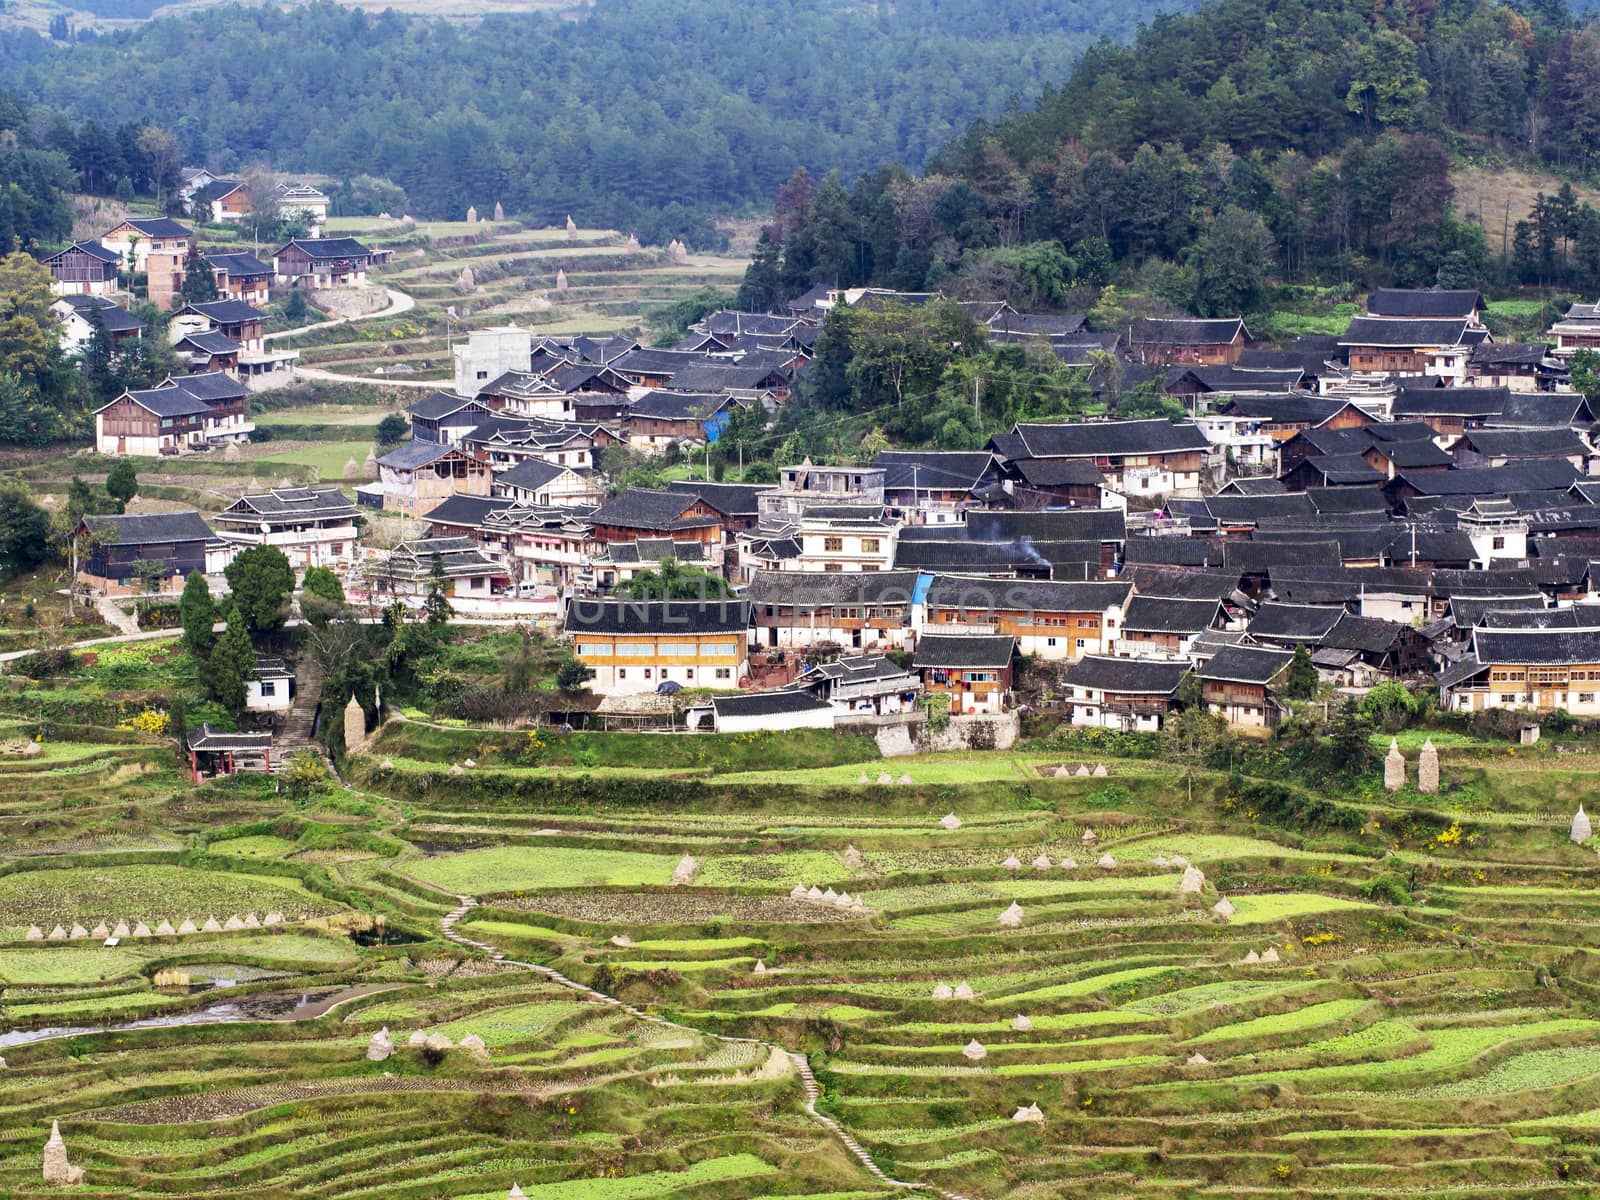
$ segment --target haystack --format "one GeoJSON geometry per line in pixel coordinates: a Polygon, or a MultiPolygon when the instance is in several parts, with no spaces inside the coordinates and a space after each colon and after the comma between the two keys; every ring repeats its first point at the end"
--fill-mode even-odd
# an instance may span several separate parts
{"type": "Polygon", "coordinates": [[[1180,881],[1179,894],[1200,894],[1204,889],[1205,880],[1203,873],[1193,866],[1185,867],[1180,881]]]}
{"type": "Polygon", "coordinates": [[[199,932],[198,928],[191,919],[185,918],[179,925],[176,930],[177,935],[189,935],[199,932]]]}
{"type": "Polygon", "coordinates": [[[1160,867],[1165,867],[1169,865],[1169,861],[1165,855],[1157,854],[1151,859],[1152,865],[1160,867]]]}
{"type": "Polygon", "coordinates": [[[834,904],[839,898],[838,894],[830,887],[823,892],[820,898],[823,903],[830,905],[834,904]]]}
{"type": "Polygon", "coordinates": [[[1011,1118],[1014,1122],[1023,1123],[1043,1123],[1044,1119],[1042,1112],[1036,1102],[1026,1106],[1019,1106],[1011,1118]]]}
{"type": "Polygon", "coordinates": [[[858,903],[848,892],[841,892],[835,901],[835,907],[842,909],[849,909],[858,903]]]}
{"type": "Polygon", "coordinates": [[[842,864],[849,870],[861,870],[864,865],[864,858],[860,851],[852,845],[848,845],[841,857],[842,864]]]}
{"type": "Polygon", "coordinates": [[[264,926],[273,926],[283,924],[285,919],[281,913],[276,911],[271,911],[264,917],[262,922],[264,926]]]}
{"type": "Polygon", "coordinates": [[[1065,764],[1055,767],[1052,773],[1054,777],[1062,778],[1071,776],[1071,771],[1065,764]]]}
{"type": "Polygon", "coordinates": [[[932,998],[939,1000],[947,1000],[953,998],[953,990],[950,985],[943,983],[939,983],[932,989],[932,998]]]}
{"type": "Polygon", "coordinates": [[[1111,854],[1105,852],[1097,861],[1097,866],[1104,869],[1114,869],[1117,865],[1116,861],[1111,854]]]}
{"type": "Polygon", "coordinates": [[[229,917],[223,924],[223,931],[239,931],[245,928],[244,924],[241,918],[234,914],[229,917]]]}
{"type": "Polygon", "coordinates": [[[969,983],[962,981],[955,986],[953,993],[953,998],[963,1000],[970,1000],[974,998],[975,994],[969,983]]]}
{"type": "Polygon", "coordinates": [[[37,925],[30,925],[25,936],[25,940],[33,941],[44,940],[45,935],[42,929],[37,925]]]}
{"type": "Polygon", "coordinates": [[[473,1033],[469,1033],[462,1038],[459,1044],[460,1048],[465,1051],[476,1060],[482,1062],[488,1062],[489,1054],[486,1044],[481,1037],[473,1033]]]}
{"type": "Polygon", "coordinates": [[[371,1036],[366,1053],[367,1061],[384,1062],[395,1052],[391,1036],[386,1026],[371,1036]]]}
{"type": "Polygon", "coordinates": [[[1047,871],[1051,869],[1052,863],[1047,854],[1041,854],[1034,859],[1032,863],[1033,868],[1038,871],[1047,871]]]}
{"type": "Polygon", "coordinates": [[[909,774],[901,774],[897,780],[897,784],[901,786],[911,785],[914,782],[909,774]]]}
{"type": "Polygon", "coordinates": [[[987,1051],[985,1047],[974,1038],[963,1048],[962,1055],[970,1061],[979,1061],[986,1057],[987,1051]]]}
{"type": "Polygon", "coordinates": [[[1069,855],[1061,859],[1058,865],[1061,869],[1073,870],[1077,869],[1078,864],[1075,858],[1069,855]]]}
{"type": "Polygon", "coordinates": [[[1210,1065],[1209,1061],[1201,1054],[1197,1052],[1189,1057],[1186,1061],[1186,1066],[1199,1066],[1210,1065]]]}
{"type": "Polygon", "coordinates": [[[506,1200],[527,1200],[526,1196],[517,1184],[513,1183],[506,1200]]]}
{"type": "Polygon", "coordinates": [[[1252,949],[1244,957],[1242,962],[1248,964],[1254,964],[1260,962],[1260,957],[1258,953],[1252,949]]]}
{"type": "Polygon", "coordinates": [[[609,939],[609,944],[621,948],[631,948],[635,946],[635,942],[627,934],[618,934],[609,939]]]}
{"type": "Polygon", "coordinates": [[[758,975],[767,973],[767,968],[763,959],[758,959],[753,969],[753,973],[758,975]]]}
{"type": "Polygon", "coordinates": [[[213,916],[209,916],[201,927],[201,931],[207,933],[213,933],[222,932],[223,928],[220,922],[213,916]]]}
{"type": "Polygon", "coordinates": [[[1169,865],[1180,868],[1186,868],[1190,865],[1187,859],[1181,856],[1173,856],[1169,861],[1169,865]]]}
{"type": "Polygon", "coordinates": [[[88,938],[89,932],[79,923],[75,922],[69,932],[69,940],[80,940],[88,938]]]}
{"type": "Polygon", "coordinates": [[[428,1050],[437,1052],[452,1049],[452,1042],[446,1035],[435,1033],[426,1037],[423,1045],[428,1050]]]}
{"type": "Polygon", "coordinates": [[[1021,1014],[1017,1014],[1014,1018],[1011,1024],[1011,1030],[1018,1032],[1031,1032],[1034,1027],[1031,1019],[1021,1014]]]}
{"type": "Polygon", "coordinates": [[[342,476],[345,481],[355,481],[361,479],[361,467],[359,462],[354,457],[350,457],[345,463],[342,469],[342,476]]]}
{"type": "Polygon", "coordinates": [[[867,785],[871,783],[869,776],[863,772],[858,776],[857,783],[859,785],[867,785]]]}
{"type": "Polygon", "coordinates": [[[1275,947],[1270,947],[1261,953],[1260,961],[1264,963],[1275,963],[1280,961],[1279,953],[1275,947]]]}
{"type": "Polygon", "coordinates": [[[1580,845],[1592,836],[1592,824],[1581,803],[1571,822],[1570,837],[1573,842],[1580,845]]]}
{"type": "Polygon", "coordinates": [[[636,234],[630,233],[626,246],[627,250],[631,252],[639,252],[642,247],[636,234]]]}
{"type": "Polygon", "coordinates": [[[998,923],[1005,928],[1019,928],[1023,923],[1023,909],[1014,901],[998,918],[998,923]]]}
{"type": "Polygon", "coordinates": [[[1096,764],[1091,773],[1093,777],[1107,777],[1108,771],[1104,764],[1096,764]]]}
{"type": "Polygon", "coordinates": [[[1438,753],[1429,737],[1424,743],[1419,756],[1417,791],[1427,794],[1436,794],[1440,787],[1440,766],[1438,753]]]}
{"type": "Polygon", "coordinates": [[[674,869],[671,881],[675,884],[687,884],[700,869],[700,864],[692,856],[685,854],[674,869]]]}
{"type": "Polygon", "coordinates": [[[111,935],[110,931],[104,921],[99,921],[90,932],[92,937],[103,940],[111,935]]]}
{"type": "Polygon", "coordinates": [[[1091,845],[1097,840],[1097,836],[1092,829],[1086,829],[1082,835],[1081,840],[1084,845],[1091,845]]]}
{"type": "Polygon", "coordinates": [[[1080,764],[1075,773],[1076,777],[1090,777],[1092,773],[1090,768],[1085,764],[1080,764]]]}
{"type": "Polygon", "coordinates": [[[261,926],[261,922],[252,911],[246,914],[244,921],[244,925],[246,929],[259,929],[261,926]]]}
{"type": "Polygon", "coordinates": [[[890,786],[894,784],[894,779],[892,775],[886,772],[881,772],[877,778],[877,783],[881,786],[890,786]]]}
{"type": "Polygon", "coordinates": [[[137,939],[142,938],[148,938],[152,936],[152,931],[145,922],[140,921],[136,923],[132,932],[132,936],[137,939]]]}
{"type": "Polygon", "coordinates": [[[68,1186],[80,1183],[84,1174],[83,1169],[70,1164],[58,1122],[53,1120],[51,1133],[43,1151],[43,1178],[46,1183],[55,1186],[68,1186]]]}
{"type": "Polygon", "coordinates": [[[939,824],[946,830],[953,831],[960,828],[962,824],[961,820],[951,812],[940,820],[939,824]]]}
{"type": "Polygon", "coordinates": [[[123,921],[119,921],[111,932],[110,936],[120,938],[128,937],[130,934],[127,924],[123,921]]]}
{"type": "Polygon", "coordinates": [[[790,893],[791,899],[798,900],[803,900],[807,898],[807,887],[802,883],[797,883],[790,893]]]}
{"type": "Polygon", "coordinates": [[[1384,787],[1391,792],[1398,790],[1404,786],[1406,778],[1406,767],[1405,760],[1398,748],[1397,739],[1392,738],[1390,747],[1384,759],[1384,787]]]}
{"type": "Polygon", "coordinates": [[[1232,917],[1236,911],[1233,905],[1223,896],[1216,904],[1212,906],[1212,911],[1225,920],[1232,917]]]}
{"type": "Polygon", "coordinates": [[[814,885],[807,891],[806,900],[813,902],[821,902],[824,898],[824,893],[815,885],[814,885]]]}
{"type": "Polygon", "coordinates": [[[156,936],[171,936],[175,934],[176,930],[169,920],[163,919],[158,925],[155,930],[156,936]]]}
{"type": "Polygon", "coordinates": [[[410,1035],[407,1042],[408,1046],[415,1047],[425,1046],[427,1042],[428,1038],[427,1034],[421,1030],[417,1030],[410,1035]]]}
{"type": "Polygon", "coordinates": [[[563,293],[569,290],[569,282],[563,268],[558,268],[557,274],[555,280],[555,287],[557,291],[563,293]]]}
{"type": "Polygon", "coordinates": [[[1020,869],[1022,864],[1015,854],[1011,852],[1001,865],[1004,869],[1015,871],[1020,869]]]}
{"type": "Polygon", "coordinates": [[[68,934],[66,929],[62,925],[56,924],[47,936],[47,940],[52,941],[63,941],[68,940],[68,934]]]}

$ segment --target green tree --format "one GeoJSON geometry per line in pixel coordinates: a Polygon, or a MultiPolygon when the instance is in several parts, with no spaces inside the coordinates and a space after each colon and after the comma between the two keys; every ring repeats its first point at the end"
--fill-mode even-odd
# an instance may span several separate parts
{"type": "Polygon", "coordinates": [[[25,383],[39,386],[60,359],[59,325],[50,309],[55,297],[52,291],[52,276],[46,268],[31,256],[17,251],[0,260],[0,372],[15,376],[25,383]]]}
{"type": "Polygon", "coordinates": [[[34,501],[28,490],[19,483],[0,484],[0,577],[6,578],[34,568],[46,561],[50,551],[50,518],[48,513],[34,501]]]}
{"type": "Polygon", "coordinates": [[[232,593],[235,606],[242,615],[245,625],[252,636],[271,633],[281,628],[288,617],[290,600],[295,582],[294,572],[286,556],[274,546],[251,546],[235,556],[224,572],[232,593]]]}
{"type": "Polygon", "coordinates": [[[1360,710],[1362,717],[1387,731],[1393,732],[1404,728],[1421,707],[1418,699],[1400,682],[1391,680],[1376,685],[1361,699],[1360,710]]]}
{"type": "Polygon", "coordinates": [[[307,569],[303,578],[301,588],[301,608],[307,620],[314,625],[324,625],[340,613],[345,604],[346,598],[342,584],[334,571],[324,566],[315,566],[307,569]]]}
{"type": "Polygon", "coordinates": [[[594,670],[575,657],[568,657],[561,664],[557,671],[556,680],[558,688],[563,692],[571,694],[580,691],[595,675],[594,670]]]}
{"type": "Polygon", "coordinates": [[[207,677],[207,683],[211,698],[237,716],[243,712],[247,694],[247,682],[255,667],[255,656],[245,617],[236,603],[228,612],[226,629],[212,649],[207,677]]]}
{"type": "Polygon", "coordinates": [[[205,575],[198,571],[191,571],[186,578],[179,604],[179,612],[184,644],[193,661],[203,667],[207,663],[215,641],[214,627],[217,619],[217,610],[205,575]]]}
{"type": "Polygon", "coordinates": [[[410,423],[406,417],[397,413],[391,413],[384,416],[376,426],[375,439],[377,444],[384,447],[396,445],[407,438],[410,433],[410,423]]]}
{"type": "Polygon", "coordinates": [[[284,319],[292,325],[297,325],[306,321],[310,317],[309,306],[303,291],[298,288],[291,288],[284,305],[284,319]]]}
{"type": "Polygon", "coordinates": [[[202,257],[197,254],[188,260],[180,290],[182,298],[189,304],[205,303],[217,300],[219,295],[214,272],[202,257]]]}
{"type": "Polygon", "coordinates": [[[1429,85],[1421,71],[1417,45],[1396,30],[1382,29],[1375,33],[1355,61],[1355,70],[1346,94],[1346,106],[1349,111],[1363,117],[1369,131],[1377,124],[1388,124],[1415,119],[1429,93],[1429,85]]]}
{"type": "Polygon", "coordinates": [[[1175,692],[1175,701],[1180,709],[1185,711],[1199,707],[1204,703],[1204,690],[1203,683],[1198,674],[1191,671],[1184,674],[1175,692]]]}
{"type": "Polygon", "coordinates": [[[1193,309],[1199,315],[1208,317],[1240,315],[1257,307],[1261,302],[1266,281],[1275,263],[1275,240],[1261,216],[1230,205],[1212,221],[1190,251],[1189,262],[1194,274],[1193,309]]]}
{"type": "Polygon", "coordinates": [[[1283,688],[1285,696],[1294,700],[1307,700],[1315,697],[1320,683],[1319,675],[1309,653],[1303,644],[1298,644],[1285,671],[1283,688]]]}
{"type": "Polygon", "coordinates": [[[1354,697],[1347,697],[1331,723],[1323,748],[1325,764],[1330,771],[1352,777],[1361,776],[1371,769],[1375,756],[1371,743],[1372,726],[1362,715],[1354,697]]]}
{"type": "Polygon", "coordinates": [[[640,572],[618,586],[618,593],[635,600],[685,600],[718,599],[731,596],[732,590],[724,579],[695,566],[685,566],[672,559],[667,559],[651,570],[640,572]]]}
{"type": "Polygon", "coordinates": [[[446,625],[455,614],[448,598],[448,582],[441,556],[436,552],[432,557],[429,579],[424,605],[426,623],[430,628],[437,629],[446,625]]]}
{"type": "Polygon", "coordinates": [[[1600,401],[1600,354],[1589,348],[1580,348],[1571,355],[1569,362],[1571,386],[1591,402],[1600,401]]]}
{"type": "Polygon", "coordinates": [[[285,791],[294,800],[303,801],[325,789],[329,779],[329,771],[319,754],[303,750],[291,755],[288,760],[287,767],[281,777],[285,791]]]}
{"type": "Polygon", "coordinates": [[[139,488],[135,468],[130,460],[124,458],[118,460],[109,470],[105,483],[106,493],[119,505],[119,512],[125,512],[128,503],[138,494],[139,488]]]}
{"type": "Polygon", "coordinates": [[[784,298],[781,294],[782,289],[779,247],[770,230],[763,230],[759,238],[750,264],[747,268],[736,299],[736,305],[742,312],[766,312],[775,310],[784,298]]]}

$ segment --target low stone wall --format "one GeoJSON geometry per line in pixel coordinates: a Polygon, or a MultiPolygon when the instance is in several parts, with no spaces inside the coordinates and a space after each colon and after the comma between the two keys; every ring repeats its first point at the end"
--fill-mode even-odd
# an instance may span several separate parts
{"type": "Polygon", "coordinates": [[[873,733],[881,754],[887,758],[939,751],[982,750],[1006,750],[1015,743],[1020,733],[1020,717],[1014,713],[953,716],[943,730],[929,732],[925,715],[920,713],[839,721],[838,726],[873,733]]]}

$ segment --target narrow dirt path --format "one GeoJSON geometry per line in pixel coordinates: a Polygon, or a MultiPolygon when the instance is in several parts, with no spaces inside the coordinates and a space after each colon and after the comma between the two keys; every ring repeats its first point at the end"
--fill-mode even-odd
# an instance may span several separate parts
{"type": "Polygon", "coordinates": [[[385,287],[390,302],[386,308],[357,316],[332,319],[303,326],[264,334],[262,340],[265,342],[352,323],[399,315],[414,308],[415,302],[412,297],[393,288],[385,287]]]}
{"type": "Polygon", "coordinates": [[[456,932],[454,926],[478,903],[473,896],[458,896],[459,905],[440,919],[441,932],[451,941],[484,952],[493,960],[534,972],[589,1000],[613,1006],[638,1020],[731,1044],[755,1045],[768,1051],[779,1050],[791,1060],[803,1087],[806,1113],[832,1134],[874,1178],[890,1187],[940,1196],[945,1200],[970,1200],[964,1196],[921,1182],[902,1181],[888,1176],[857,1141],[837,1121],[817,1111],[816,1107],[821,1091],[805,1055],[759,1039],[729,1036],[701,1030],[643,1011],[614,997],[573,980],[550,967],[509,958],[495,946],[469,938],[456,932]]]}

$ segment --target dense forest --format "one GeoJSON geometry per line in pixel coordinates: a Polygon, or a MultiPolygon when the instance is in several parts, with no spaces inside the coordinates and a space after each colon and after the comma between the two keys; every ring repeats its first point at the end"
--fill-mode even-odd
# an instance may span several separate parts
{"type": "Polygon", "coordinates": [[[719,0],[600,0],[573,20],[541,14],[488,16],[473,26],[355,11],[325,1],[293,7],[227,5],[71,44],[22,30],[0,34],[0,84],[71,126],[91,117],[110,128],[145,119],[175,130],[187,159],[231,172],[262,159],[281,169],[387,177],[403,188],[418,216],[459,217],[469,204],[552,223],[572,212],[585,222],[632,229],[651,242],[680,236],[701,247],[712,242],[710,216],[764,203],[797,163],[854,173],[886,159],[918,165],[975,120],[1000,118],[1063,77],[1080,53],[1102,35],[1121,36],[1166,5],[1157,0],[910,0],[862,5],[836,0],[780,0],[742,6],[719,0]]]}
{"type": "Polygon", "coordinates": [[[1271,282],[1419,285],[1487,282],[1493,250],[1507,246],[1510,271],[1522,281],[1600,287],[1600,215],[1566,190],[1541,202],[1511,238],[1500,214],[1463,213],[1452,201],[1451,156],[1481,154],[1542,164],[1583,179],[1600,167],[1600,27],[1577,21],[1560,0],[1421,0],[1408,4],[1295,0],[1213,0],[1191,14],[1158,16],[1128,47],[1102,41],[1029,111],[983,120],[934,155],[920,178],[897,165],[864,175],[847,191],[835,180],[787,185],[743,296],[759,306],[818,282],[933,288],[1058,304],[1069,289],[1118,281],[1201,315],[1257,310],[1271,282]]]}

